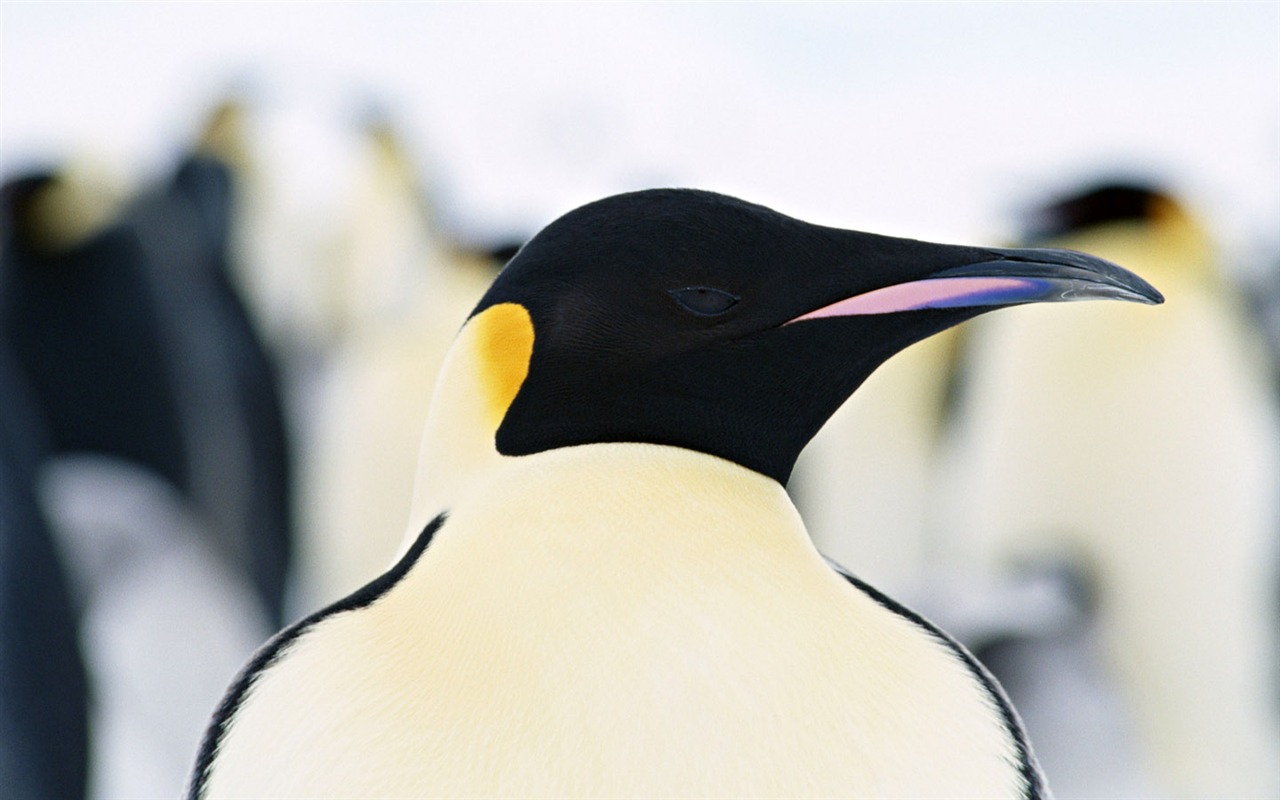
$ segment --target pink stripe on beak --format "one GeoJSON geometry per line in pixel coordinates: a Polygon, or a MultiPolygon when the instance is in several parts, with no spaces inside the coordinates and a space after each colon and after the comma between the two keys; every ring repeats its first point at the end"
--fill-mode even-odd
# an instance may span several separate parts
{"type": "Polygon", "coordinates": [[[812,319],[843,316],[880,314],[931,308],[947,308],[971,305],[991,305],[994,297],[1017,295],[1025,291],[1036,282],[1014,277],[955,277],[927,279],[883,287],[839,301],[797,317],[786,324],[812,319]]]}

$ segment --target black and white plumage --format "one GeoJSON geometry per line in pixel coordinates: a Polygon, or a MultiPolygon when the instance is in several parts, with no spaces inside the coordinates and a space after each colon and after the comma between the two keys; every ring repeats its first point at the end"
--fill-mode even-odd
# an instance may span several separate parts
{"type": "Polygon", "coordinates": [[[1064,251],[998,250],[937,245],[815,226],[722,195],[686,190],[655,190],[608,198],[566,214],[528,243],[500,275],[454,341],[430,404],[408,538],[400,562],[370,586],[282,633],[251,662],[219,708],[196,764],[191,797],[394,796],[785,796],[1040,797],[1046,793],[1019,724],[993,681],[964,650],[917,616],[831,567],[816,550],[782,487],[800,450],[822,423],[878,364],[908,344],[998,305],[1094,297],[1159,302],[1159,294],[1135,276],[1098,259],[1064,251]]]}

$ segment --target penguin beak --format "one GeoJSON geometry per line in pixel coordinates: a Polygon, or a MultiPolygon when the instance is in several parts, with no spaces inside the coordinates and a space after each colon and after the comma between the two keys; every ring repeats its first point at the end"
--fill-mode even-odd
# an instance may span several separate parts
{"type": "Polygon", "coordinates": [[[1154,305],[1164,302],[1162,294],[1140,277],[1108,261],[1082,253],[1061,249],[990,249],[993,259],[942,270],[921,279],[879,288],[847,298],[798,316],[785,324],[820,318],[891,313],[912,310],[1002,306],[1042,302],[1062,302],[1096,299],[1113,299],[1154,305]]]}

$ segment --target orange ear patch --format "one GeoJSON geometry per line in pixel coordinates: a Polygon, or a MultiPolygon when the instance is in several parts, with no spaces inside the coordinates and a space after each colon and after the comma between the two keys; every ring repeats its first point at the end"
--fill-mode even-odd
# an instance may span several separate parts
{"type": "Polygon", "coordinates": [[[488,308],[470,321],[476,332],[476,352],[487,415],[493,429],[497,428],[528,374],[534,339],[534,330],[529,313],[523,306],[513,303],[503,303],[488,308]]]}

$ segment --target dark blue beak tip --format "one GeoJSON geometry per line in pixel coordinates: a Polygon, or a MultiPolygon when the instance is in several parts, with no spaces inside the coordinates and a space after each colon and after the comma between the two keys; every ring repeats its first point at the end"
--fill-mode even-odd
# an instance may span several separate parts
{"type": "Polygon", "coordinates": [[[1125,282],[1130,290],[1136,295],[1135,300],[1147,305],[1159,305],[1165,303],[1165,297],[1161,292],[1148,282],[1135,274],[1121,268],[1116,268],[1124,273],[1125,282]]]}
{"type": "Polygon", "coordinates": [[[987,269],[993,274],[1024,275],[1073,284],[1073,297],[1080,299],[1089,297],[1125,300],[1150,305],[1158,305],[1164,302],[1163,294],[1141,277],[1126,269],[1102,258],[1078,251],[1055,248],[1037,248],[1033,249],[992,249],[1002,259],[994,264],[974,265],[987,269]]]}

